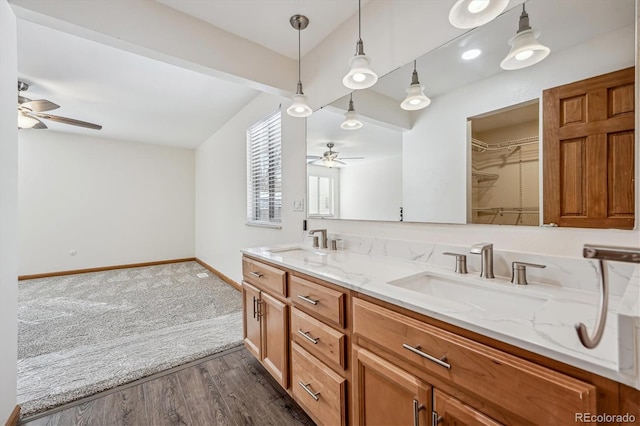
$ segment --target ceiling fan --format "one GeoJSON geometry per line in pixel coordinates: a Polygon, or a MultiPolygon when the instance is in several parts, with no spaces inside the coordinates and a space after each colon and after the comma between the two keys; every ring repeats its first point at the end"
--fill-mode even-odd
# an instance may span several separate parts
{"type": "Polygon", "coordinates": [[[347,164],[340,160],[353,160],[364,159],[364,157],[338,157],[339,152],[333,151],[332,149],[335,145],[332,141],[326,144],[329,150],[324,152],[322,156],[307,155],[307,161],[309,164],[322,165],[331,168],[337,165],[345,165],[347,164]]]}
{"type": "Polygon", "coordinates": [[[18,129],[47,129],[46,125],[41,119],[49,120],[61,123],[98,130],[102,129],[101,125],[91,123],[65,117],[51,115],[44,112],[59,108],[59,105],[45,99],[36,100],[32,100],[22,96],[21,92],[28,90],[29,84],[18,80],[18,89],[19,93],[18,100],[18,129]]]}

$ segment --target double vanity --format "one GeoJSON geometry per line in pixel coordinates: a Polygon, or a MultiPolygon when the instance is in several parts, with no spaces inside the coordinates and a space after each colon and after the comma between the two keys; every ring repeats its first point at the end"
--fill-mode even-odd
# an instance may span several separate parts
{"type": "MultiPolygon", "coordinates": [[[[556,424],[629,422],[631,415],[640,420],[640,386],[637,370],[639,271],[633,267],[612,272],[628,285],[611,295],[603,341],[594,349],[583,348],[573,326],[582,321],[592,331],[598,309],[598,292],[564,286],[538,279],[545,271],[537,268],[526,284],[526,265],[541,266],[527,258],[513,265],[514,277],[510,280],[499,266],[493,279],[493,247],[488,244],[454,250],[433,246],[429,258],[443,259],[439,265],[416,255],[410,260],[358,251],[358,241],[343,241],[348,250],[335,250],[304,244],[244,249],[243,256],[244,345],[319,425],[349,424],[556,424]]],[[[506,254],[497,254],[496,265],[503,265],[506,254]]]]}

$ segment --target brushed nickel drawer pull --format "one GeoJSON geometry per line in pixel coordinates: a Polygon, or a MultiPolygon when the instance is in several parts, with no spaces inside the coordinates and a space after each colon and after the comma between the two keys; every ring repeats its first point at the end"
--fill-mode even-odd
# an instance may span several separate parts
{"type": "Polygon", "coordinates": [[[301,330],[298,330],[298,333],[314,344],[317,344],[319,340],[319,338],[314,338],[309,335],[310,332],[305,332],[301,330]]]}
{"type": "Polygon", "coordinates": [[[248,272],[252,275],[258,278],[262,278],[264,275],[258,272],[256,272],[250,271],[252,272],[248,272]]]}
{"type": "Polygon", "coordinates": [[[435,363],[450,370],[451,365],[445,361],[447,360],[446,355],[439,359],[420,350],[420,346],[413,347],[403,342],[403,348],[404,348],[414,353],[435,363]]]}
{"type": "Polygon", "coordinates": [[[306,385],[301,381],[299,381],[299,385],[316,401],[320,400],[319,399],[318,394],[319,396],[320,392],[315,393],[309,388],[310,384],[306,384],[306,385]]]}
{"type": "Polygon", "coordinates": [[[443,419],[441,416],[440,417],[436,411],[433,411],[432,414],[432,426],[437,426],[443,419]]]}
{"type": "Polygon", "coordinates": [[[316,300],[310,299],[310,298],[306,296],[298,295],[297,297],[302,300],[311,304],[316,305],[318,304],[318,301],[316,300]]]}
{"type": "Polygon", "coordinates": [[[265,314],[262,312],[262,305],[263,301],[259,299],[257,299],[257,316],[256,320],[260,322],[260,318],[265,314]]]}
{"type": "Polygon", "coordinates": [[[425,408],[424,405],[420,404],[418,400],[414,398],[413,403],[413,420],[414,426],[419,426],[420,421],[419,412],[420,410],[425,408]]]}
{"type": "Polygon", "coordinates": [[[255,296],[253,296],[253,317],[255,320],[257,313],[257,300],[255,296]]]}

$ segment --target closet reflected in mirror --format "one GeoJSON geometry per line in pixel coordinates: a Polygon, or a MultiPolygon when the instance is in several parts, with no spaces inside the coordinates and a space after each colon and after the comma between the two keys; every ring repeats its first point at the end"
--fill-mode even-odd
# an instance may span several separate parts
{"type": "Polygon", "coordinates": [[[471,147],[472,208],[471,223],[534,226],[540,225],[539,191],[539,103],[537,99],[507,108],[479,115],[469,119],[471,139],[470,143],[471,147]]]}

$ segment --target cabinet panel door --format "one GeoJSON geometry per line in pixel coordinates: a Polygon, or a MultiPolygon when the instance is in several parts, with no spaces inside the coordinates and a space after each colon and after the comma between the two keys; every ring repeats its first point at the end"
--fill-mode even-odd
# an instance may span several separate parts
{"type": "Polygon", "coordinates": [[[437,389],[433,389],[433,405],[434,417],[437,416],[437,422],[438,426],[482,425],[491,426],[497,426],[501,425],[485,415],[456,399],[437,389]]]}
{"type": "Polygon", "coordinates": [[[635,67],[625,69],[545,90],[543,94],[544,160],[544,222],[574,227],[633,229],[635,216],[634,183],[635,109],[634,89],[635,67]]]}
{"type": "Polygon", "coordinates": [[[261,302],[259,308],[259,314],[262,324],[262,362],[265,367],[281,385],[284,389],[288,389],[288,306],[263,291],[261,294],[261,302]]]}
{"type": "Polygon", "coordinates": [[[430,420],[431,406],[431,387],[414,376],[372,353],[357,346],[354,350],[354,381],[353,386],[354,392],[355,410],[354,414],[355,424],[362,425],[427,425],[430,420]]]}
{"type": "Polygon", "coordinates": [[[259,361],[261,358],[261,334],[260,317],[258,316],[257,307],[260,296],[260,291],[256,288],[245,281],[242,286],[243,302],[243,334],[244,344],[248,351],[251,352],[259,361]]]}

